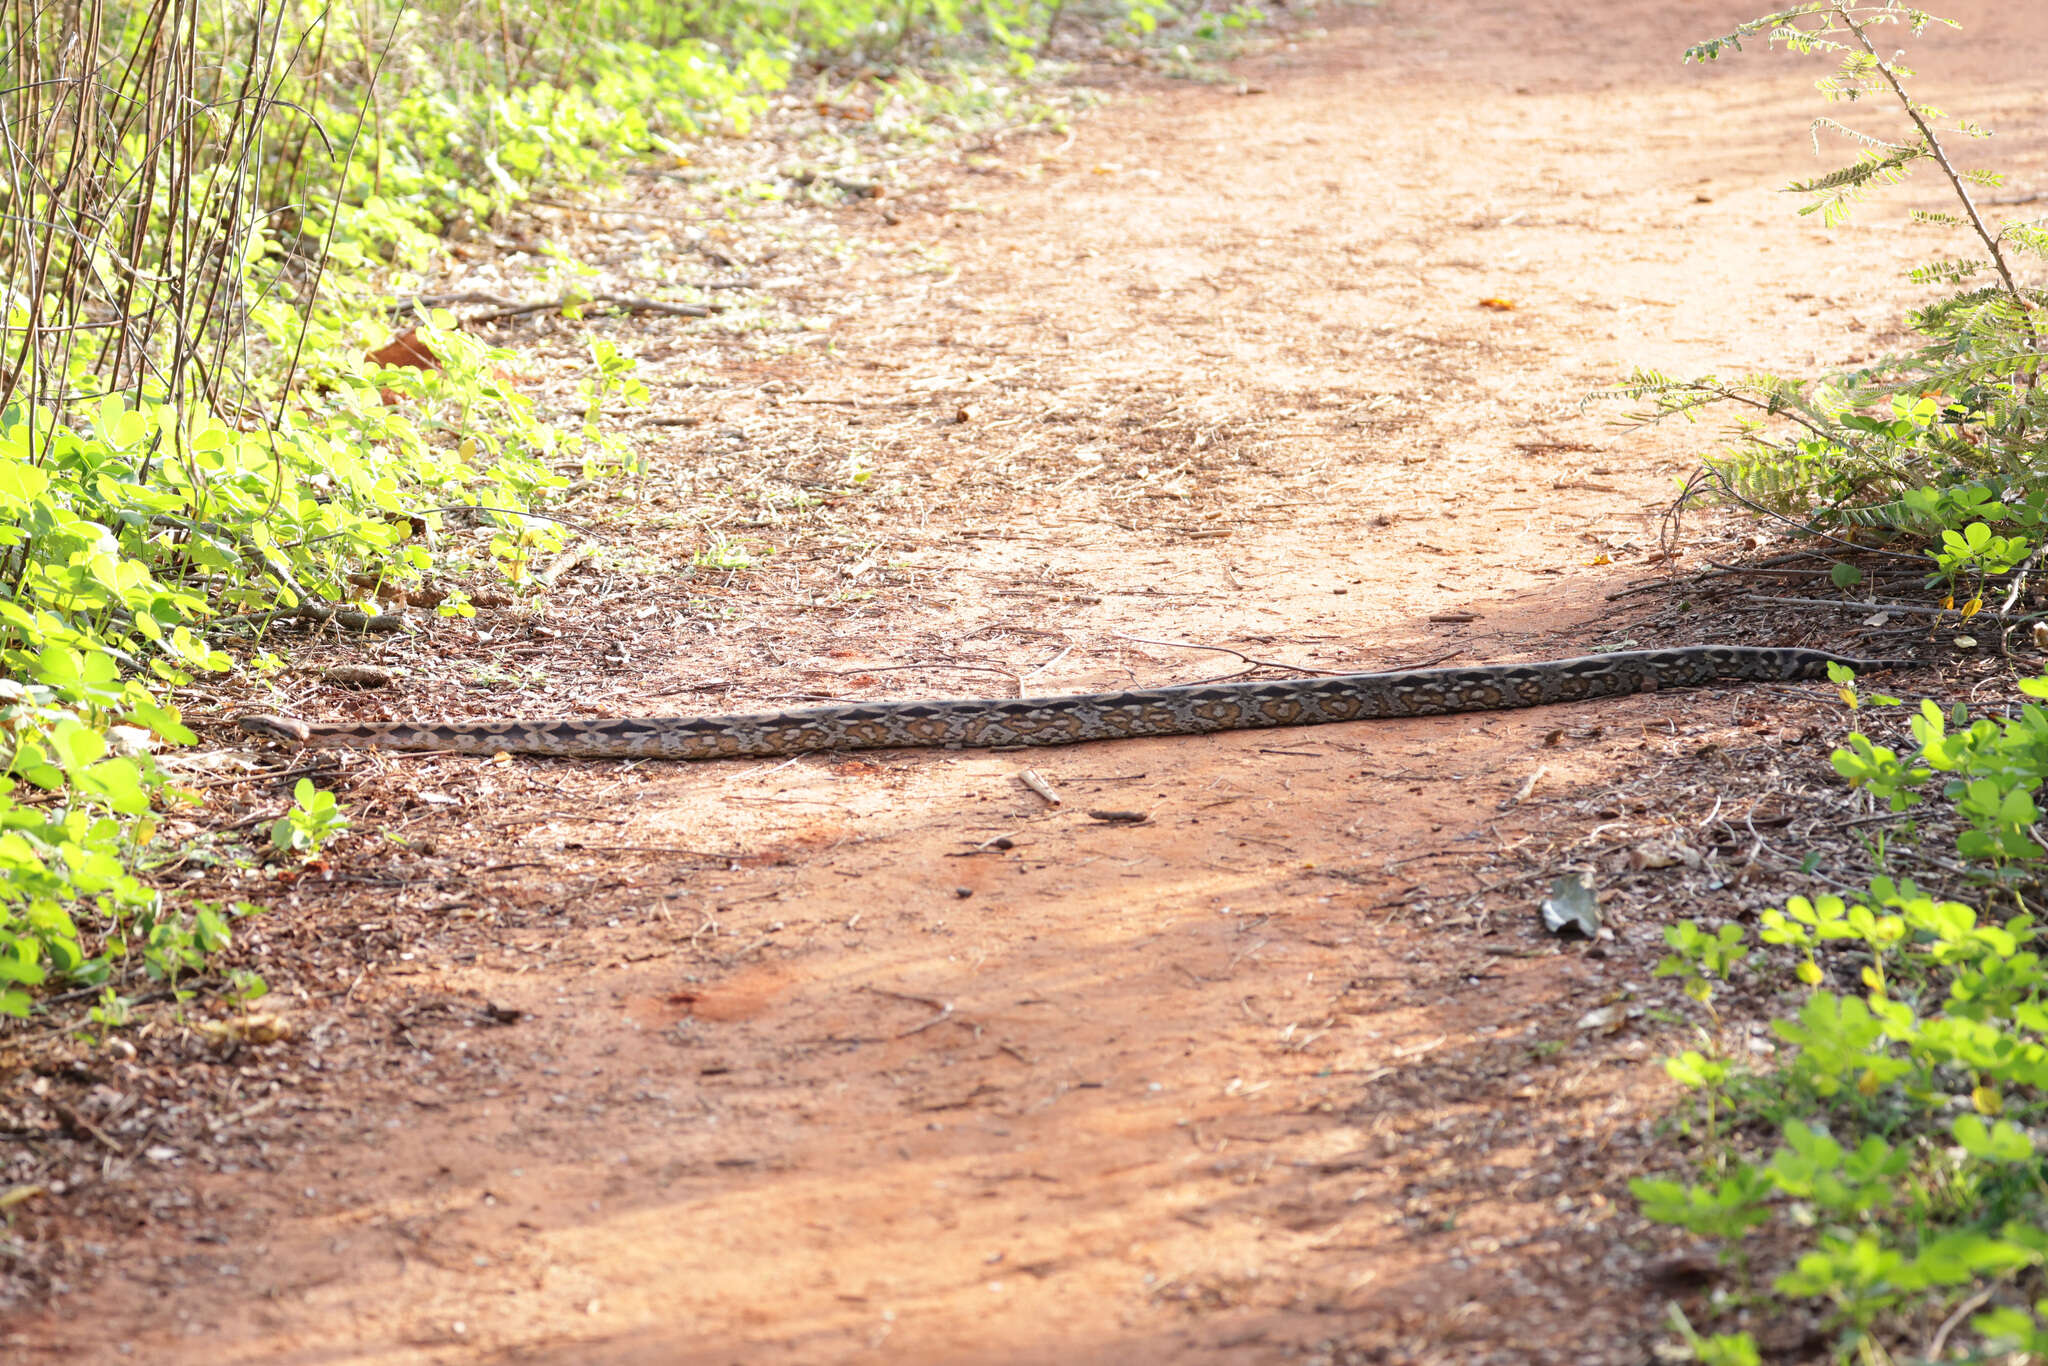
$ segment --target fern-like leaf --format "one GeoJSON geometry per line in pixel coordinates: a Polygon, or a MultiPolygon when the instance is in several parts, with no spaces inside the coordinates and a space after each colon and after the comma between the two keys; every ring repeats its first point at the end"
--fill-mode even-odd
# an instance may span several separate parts
{"type": "Polygon", "coordinates": [[[2028,223],[2010,222],[2005,224],[2001,232],[2002,239],[2013,243],[2034,254],[2048,256],[2048,229],[2028,223]]]}
{"type": "Polygon", "coordinates": [[[1814,150],[1818,154],[1821,150],[1819,135],[1822,130],[1830,131],[1882,154],[1901,154],[1911,150],[1909,146],[1890,142],[1844,124],[1835,119],[1823,116],[1813,120],[1810,126],[1810,135],[1814,150]]]}
{"type": "Polygon", "coordinates": [[[1760,17],[1742,24],[1728,34],[1701,42],[1687,49],[1682,60],[1688,63],[1702,63],[1718,59],[1725,50],[1742,51],[1742,40],[1768,30],[1773,43],[1781,41],[1779,30],[1784,29],[1793,19],[1828,9],[1827,0],[1811,0],[1804,4],[1760,17]]]}
{"type": "Polygon", "coordinates": [[[1827,227],[1837,226],[1847,218],[1851,204],[1872,187],[1896,184],[1905,177],[1907,165],[1930,154],[1926,147],[1915,145],[1884,154],[1866,149],[1857,162],[1807,182],[1796,182],[1786,187],[1787,192],[1808,194],[1813,201],[1798,211],[1802,216],[1820,212],[1827,227]]]}
{"type": "Polygon", "coordinates": [[[1915,283],[1926,283],[1959,284],[1983,271],[1991,268],[1991,262],[1975,259],[1953,259],[1928,263],[1911,269],[1907,274],[1915,283]]]}

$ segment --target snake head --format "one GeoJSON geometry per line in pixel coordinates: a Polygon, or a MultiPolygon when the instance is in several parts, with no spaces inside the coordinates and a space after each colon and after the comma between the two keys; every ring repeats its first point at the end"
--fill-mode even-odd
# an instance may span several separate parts
{"type": "Polygon", "coordinates": [[[306,723],[288,718],[263,714],[253,714],[237,718],[237,724],[243,731],[265,738],[303,744],[311,739],[311,731],[306,723]]]}

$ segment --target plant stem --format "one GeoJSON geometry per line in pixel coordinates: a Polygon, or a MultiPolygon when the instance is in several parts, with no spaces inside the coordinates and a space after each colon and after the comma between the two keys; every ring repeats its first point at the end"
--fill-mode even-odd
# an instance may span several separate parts
{"type": "Polygon", "coordinates": [[[1989,230],[1962,179],[1942,146],[1937,134],[1920,109],[1908,95],[1890,64],[1879,57],[1863,26],[1858,23],[1843,0],[1837,0],[1836,12],[1870,57],[1919,132],[1931,156],[1946,174],[1973,228],[1986,247],[2007,292],[2019,307],[2021,320],[2030,338],[2039,346],[2042,339],[2034,324],[2032,303],[2019,288],[1996,236],[1989,230]]]}

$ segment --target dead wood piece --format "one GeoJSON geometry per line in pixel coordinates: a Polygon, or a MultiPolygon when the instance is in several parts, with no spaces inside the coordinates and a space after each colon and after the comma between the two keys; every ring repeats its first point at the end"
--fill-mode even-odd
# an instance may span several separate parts
{"type": "Polygon", "coordinates": [[[1057,807],[1063,805],[1063,800],[1046,780],[1033,769],[1025,769],[1018,776],[1020,782],[1050,806],[1057,807]]]}
{"type": "Polygon", "coordinates": [[[306,602],[284,615],[319,624],[331,623],[343,629],[361,632],[396,633],[405,631],[408,627],[407,618],[401,613],[385,613],[373,615],[357,610],[306,602]]]}
{"type": "Polygon", "coordinates": [[[494,305],[493,311],[464,318],[460,323],[465,327],[537,313],[573,307],[607,305],[629,312],[648,312],[679,317],[700,318],[724,311],[724,305],[675,303],[641,297],[601,293],[589,296],[564,295],[546,299],[520,301],[485,295],[470,296],[466,301],[494,305]]]}
{"type": "Polygon", "coordinates": [[[951,1018],[955,1012],[953,1003],[930,997],[871,986],[862,986],[862,990],[877,995],[924,1005],[936,1012],[932,1017],[917,1025],[892,1037],[899,1039],[909,1037],[926,1030],[951,1018]]]}
{"type": "Polygon", "coordinates": [[[1827,608],[1841,611],[1880,612],[1907,615],[1946,617],[1963,615],[1961,609],[1924,606],[1907,603],[1817,599],[1760,595],[1746,595],[1746,601],[1770,605],[1788,605],[1827,608]]]}
{"type": "Polygon", "coordinates": [[[391,670],[379,666],[363,664],[341,664],[329,667],[321,672],[326,681],[342,686],[363,689],[383,688],[390,685],[396,677],[391,670]]]}
{"type": "Polygon", "coordinates": [[[1547,766],[1539,765],[1522,783],[1504,805],[1503,809],[1517,805],[1528,799],[1537,785],[1547,775],[1547,766]]]}
{"type": "Polygon", "coordinates": [[[570,570],[591,560],[597,551],[595,546],[587,544],[560,553],[535,576],[537,580],[550,589],[556,586],[558,580],[570,570]]]}
{"type": "Polygon", "coordinates": [[[57,1101],[48,1101],[48,1105],[66,1131],[78,1137],[89,1139],[111,1152],[122,1157],[130,1156],[128,1149],[111,1137],[107,1133],[70,1107],[57,1101]]]}
{"type": "Polygon", "coordinates": [[[1293,663],[1263,659],[1232,648],[1184,641],[1164,640],[1140,637],[1121,632],[1111,632],[1114,638],[1142,644],[1171,648],[1192,649],[1232,655],[1256,667],[1276,668],[1303,674],[1322,676],[1340,676],[1354,671],[1344,670],[1320,669],[1293,663]]]}

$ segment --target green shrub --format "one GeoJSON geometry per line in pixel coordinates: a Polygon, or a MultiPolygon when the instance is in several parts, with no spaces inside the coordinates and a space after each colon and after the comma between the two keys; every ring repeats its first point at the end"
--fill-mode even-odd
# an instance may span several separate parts
{"type": "Polygon", "coordinates": [[[1823,134],[1851,142],[1856,158],[1832,172],[1786,187],[1807,200],[1801,212],[1840,224],[1863,194],[1930,167],[1944,178],[1956,204],[1954,212],[1912,214],[1914,225],[1962,238],[1961,254],[1930,261],[1911,272],[1917,282],[1949,286],[1949,295],[1907,317],[1918,347],[1810,382],[1768,374],[1684,379],[1642,370],[1604,396],[1649,400],[1636,420],[1695,419],[1711,409],[1734,409],[1740,418],[1733,442],[1705,460],[1706,474],[1693,491],[1729,499],[1853,541],[1858,532],[1929,542],[1930,583],[1980,603],[1986,582],[2010,574],[2028,557],[2048,502],[2048,394],[2038,382],[2048,324],[2048,294],[2025,276],[2048,257],[2048,228],[2038,219],[1991,223],[1976,196],[2004,182],[1998,173],[1961,166],[1952,147],[1989,137],[1968,119],[1952,122],[1908,91],[1912,70],[1878,52],[1897,26],[1918,37],[1931,25],[1954,25],[1893,1],[1816,0],[1751,22],[1688,51],[1687,60],[1713,61],[1756,37],[1795,53],[1839,54],[1836,73],[1817,82],[1825,101],[1886,103],[1897,112],[1893,129],[1871,133],[1823,116],[1813,123],[1816,148],[1823,134]]]}
{"type": "MultiPolygon", "coordinates": [[[[142,874],[158,856],[159,810],[185,800],[141,743],[190,744],[172,690],[243,661],[274,668],[270,624],[306,610],[375,606],[374,588],[491,570],[518,584],[563,538],[544,508],[572,473],[632,469],[632,452],[602,429],[607,411],[645,398],[634,360],[610,341],[593,341],[577,419],[545,420],[499,376],[516,361],[433,313],[417,329],[434,368],[373,363],[447,234],[500,224],[534,196],[601,189],[651,151],[683,159],[696,139],[743,135],[800,72],[836,64],[875,90],[874,113],[908,143],[1019,113],[1011,88],[948,63],[971,52],[1023,73],[1062,17],[1062,0],[754,0],[715,4],[604,0],[479,11],[454,0],[331,7],[302,0],[266,6],[118,3],[11,8],[0,213],[0,713],[0,1010],[20,1016],[46,983],[109,987],[93,1018],[110,1028],[126,1016],[118,989],[131,969],[174,985],[230,938],[219,909],[169,904],[142,874]],[[452,535],[446,512],[478,510],[452,535]]],[[[1067,21],[1136,34],[1168,19],[1220,35],[1252,21],[1255,11],[1182,15],[1161,0],[1113,0],[1067,21]]],[[[306,791],[271,831],[277,854],[313,855],[347,828],[331,795],[306,791]]],[[[457,590],[440,610],[469,611],[457,590]]]]}
{"type": "MultiPolygon", "coordinates": [[[[2021,1273],[2037,1273],[2048,1257],[2048,1196],[2034,1137],[2048,1121],[2048,966],[2038,949],[2042,931],[2026,902],[2048,854],[2036,836],[2036,795],[2048,773],[2048,710],[2029,702],[2016,717],[1974,720],[1924,702],[1907,717],[1910,757],[1857,731],[1832,756],[1837,772],[1891,811],[1919,810],[1957,828],[1958,867],[1983,889],[1980,906],[1928,893],[1910,879],[1880,873],[1862,896],[1795,897],[1762,915],[1759,942],[1791,952],[1802,996],[1795,1010],[1771,1021],[1782,1051],[1768,1068],[1746,1068],[1711,1051],[1689,1050],[1666,1061],[1667,1074],[1697,1097],[1706,1123],[1705,1180],[1638,1180],[1632,1187],[1648,1217],[1728,1242],[1735,1259],[1760,1235],[1793,1253],[1768,1288],[1779,1297],[1820,1300],[1830,1308],[1841,1353],[1883,1351],[1889,1333],[1947,1313],[1972,1295],[2023,1299],[2021,1273]],[[1736,1138],[1764,1124],[1777,1144],[1761,1151],[1736,1138]]],[[[1701,1003],[1739,970],[1764,971],[1737,925],[1710,935],[1688,921],[1665,932],[1673,952],[1658,972],[1683,977],[1701,1003]]],[[[2039,1351],[2048,1341],[2048,1305],[2000,1304],[1970,1320],[1985,1350],[2039,1351]]],[[[2048,697],[2047,675],[2020,684],[2030,697],[2048,697]]],[[[1890,841],[1869,850],[1883,867],[1890,841]]]]}

